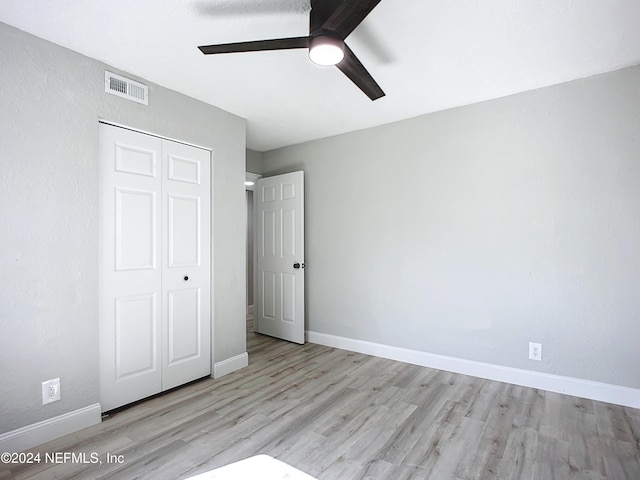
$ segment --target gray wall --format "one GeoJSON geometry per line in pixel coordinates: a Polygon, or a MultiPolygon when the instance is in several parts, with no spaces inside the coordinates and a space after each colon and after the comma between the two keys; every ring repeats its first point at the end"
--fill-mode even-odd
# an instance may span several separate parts
{"type": "Polygon", "coordinates": [[[104,93],[104,73],[105,65],[0,23],[0,163],[0,217],[3,223],[0,244],[0,434],[99,402],[98,313],[98,177],[97,160],[99,118],[207,147],[213,148],[214,353],[216,362],[246,352],[245,323],[245,199],[243,186],[245,162],[245,120],[218,109],[151,83],[149,107],[104,93]],[[41,381],[60,376],[62,401],[41,406],[41,381]]]}
{"type": "Polygon", "coordinates": [[[304,169],[306,181],[306,234],[307,330],[461,358],[638,388],[640,384],[640,312],[639,306],[640,262],[640,67],[635,67],[574,82],[264,153],[265,176],[304,169]],[[543,362],[528,359],[528,341],[543,343],[543,362]]]}
{"type": "Polygon", "coordinates": [[[262,164],[262,159],[263,153],[249,149],[246,149],[246,171],[252,173],[261,174],[263,169],[262,164]]]}

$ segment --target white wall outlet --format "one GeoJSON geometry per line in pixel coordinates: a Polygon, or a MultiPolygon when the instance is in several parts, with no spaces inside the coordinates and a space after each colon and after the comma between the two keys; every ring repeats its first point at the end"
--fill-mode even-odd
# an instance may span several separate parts
{"type": "Polygon", "coordinates": [[[542,357],[542,345],[539,343],[529,342],[529,359],[539,361],[541,361],[542,357]]]}
{"type": "Polygon", "coordinates": [[[61,400],[60,382],[60,378],[57,378],[42,382],[42,404],[45,405],[57,401],[61,400]]]}

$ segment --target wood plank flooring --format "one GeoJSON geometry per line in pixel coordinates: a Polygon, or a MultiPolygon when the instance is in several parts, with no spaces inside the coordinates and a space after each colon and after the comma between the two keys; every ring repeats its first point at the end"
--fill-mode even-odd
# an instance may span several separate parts
{"type": "Polygon", "coordinates": [[[640,479],[640,410],[633,409],[410,365],[311,344],[300,346],[248,332],[249,367],[217,380],[207,379],[117,412],[96,426],[43,445],[31,452],[71,452],[88,456],[95,452],[103,465],[69,462],[60,464],[0,465],[0,479],[182,479],[259,453],[271,455],[320,479],[589,479],[640,479]],[[106,463],[106,454],[121,455],[122,463],[106,463]]]}

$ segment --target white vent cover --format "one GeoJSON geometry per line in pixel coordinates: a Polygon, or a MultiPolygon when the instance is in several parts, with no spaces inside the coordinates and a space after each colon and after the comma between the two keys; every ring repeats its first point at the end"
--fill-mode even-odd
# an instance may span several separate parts
{"type": "Polygon", "coordinates": [[[107,71],[105,71],[105,92],[113,94],[148,106],[148,86],[121,76],[107,71]]]}

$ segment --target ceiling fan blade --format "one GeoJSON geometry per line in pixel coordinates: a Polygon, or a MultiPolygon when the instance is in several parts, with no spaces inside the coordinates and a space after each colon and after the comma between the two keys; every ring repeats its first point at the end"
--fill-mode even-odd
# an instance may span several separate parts
{"type": "Polygon", "coordinates": [[[360,1],[348,0],[342,0],[340,4],[322,25],[322,28],[337,33],[343,40],[351,33],[380,2],[382,0],[364,0],[360,1]]]}
{"type": "Polygon", "coordinates": [[[259,51],[289,49],[308,48],[309,44],[309,37],[294,37],[289,38],[242,42],[204,46],[197,47],[205,54],[216,54],[259,51]]]}
{"type": "Polygon", "coordinates": [[[386,95],[385,94],[380,87],[358,59],[350,48],[345,43],[345,56],[343,60],[336,65],[345,75],[373,101],[386,95]]]}

